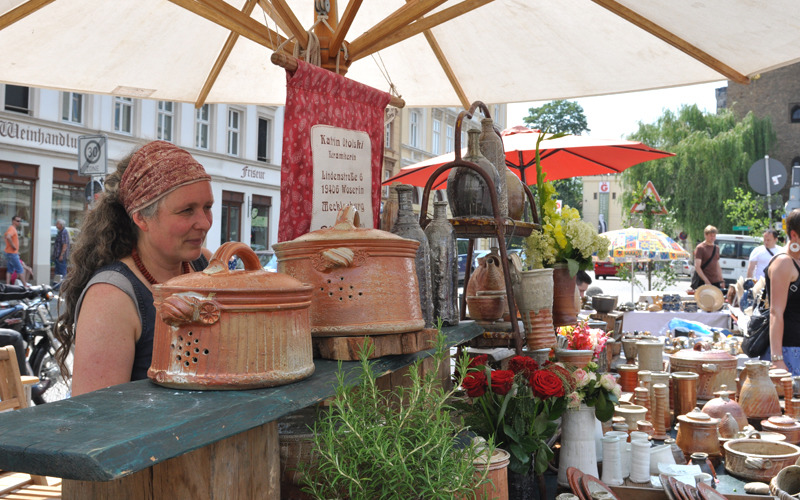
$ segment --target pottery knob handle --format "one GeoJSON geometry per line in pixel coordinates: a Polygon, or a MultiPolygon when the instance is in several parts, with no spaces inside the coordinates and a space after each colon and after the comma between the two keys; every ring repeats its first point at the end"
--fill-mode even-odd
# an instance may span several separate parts
{"type": "Polygon", "coordinates": [[[714,373],[718,372],[718,365],[711,363],[705,363],[701,365],[702,370],[705,372],[714,373]]]}
{"type": "Polygon", "coordinates": [[[355,254],[353,250],[345,247],[340,247],[336,248],[331,248],[320,253],[325,260],[327,265],[325,266],[330,268],[337,267],[350,267],[353,263],[355,254]]]}
{"type": "Polygon", "coordinates": [[[220,315],[220,310],[218,305],[214,301],[205,299],[192,292],[174,294],[164,299],[158,306],[162,320],[170,326],[179,327],[186,324],[195,323],[200,323],[209,325],[218,322],[220,315]]]}
{"type": "Polygon", "coordinates": [[[765,470],[771,468],[773,465],[772,461],[768,459],[759,458],[755,457],[747,457],[745,460],[745,465],[747,468],[759,470],[765,470]]]}

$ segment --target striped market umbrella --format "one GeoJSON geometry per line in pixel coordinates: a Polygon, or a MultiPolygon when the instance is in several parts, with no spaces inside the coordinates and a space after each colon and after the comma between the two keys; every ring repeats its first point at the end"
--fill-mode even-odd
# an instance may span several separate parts
{"type": "Polygon", "coordinates": [[[599,234],[610,241],[609,254],[615,261],[647,260],[658,261],[665,261],[689,258],[689,253],[670,237],[660,231],[630,227],[625,229],[606,232],[599,234]]]}

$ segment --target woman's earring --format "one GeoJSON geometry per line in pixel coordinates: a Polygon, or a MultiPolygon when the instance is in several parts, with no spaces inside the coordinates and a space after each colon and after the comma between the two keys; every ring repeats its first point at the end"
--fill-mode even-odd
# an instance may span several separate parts
{"type": "Polygon", "coordinates": [[[789,246],[789,250],[794,253],[796,253],[800,252],[800,244],[796,242],[792,242],[789,246]]]}

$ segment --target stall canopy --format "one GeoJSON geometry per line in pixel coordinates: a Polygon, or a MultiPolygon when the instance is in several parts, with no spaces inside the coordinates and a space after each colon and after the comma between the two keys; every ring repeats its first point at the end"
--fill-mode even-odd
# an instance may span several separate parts
{"type": "MultiPolygon", "coordinates": [[[[427,0],[330,1],[334,8],[325,20],[335,30],[320,38],[323,49],[323,64],[334,70],[337,53],[340,71],[349,66],[347,77],[388,92],[391,83],[410,106],[464,106],[477,99],[494,104],[596,95],[675,86],[726,79],[744,83],[757,74],[800,60],[800,24],[794,0],[703,2],[692,0],[656,0],[645,2],[602,0],[565,0],[554,2],[523,0],[427,0]]],[[[160,100],[278,105],[285,101],[285,74],[268,60],[274,50],[291,53],[295,44],[308,46],[307,30],[315,24],[314,0],[57,0],[0,0],[0,82],[160,100]],[[297,37],[281,47],[288,36],[297,37]]]]}

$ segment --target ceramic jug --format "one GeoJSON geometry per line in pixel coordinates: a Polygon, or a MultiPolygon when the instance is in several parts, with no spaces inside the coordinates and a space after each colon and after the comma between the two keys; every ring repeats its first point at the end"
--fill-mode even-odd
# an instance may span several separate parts
{"type": "Polygon", "coordinates": [[[739,403],[750,421],[766,419],[772,416],[781,415],[781,409],[778,394],[773,383],[768,375],[770,363],[766,361],[747,361],[743,373],[746,377],[740,392],[739,403]]]}
{"type": "Polygon", "coordinates": [[[473,296],[478,295],[478,292],[493,291],[505,291],[505,282],[499,253],[497,248],[493,247],[491,253],[482,258],[478,259],[479,264],[470,277],[466,290],[467,296],[473,296]]]}
{"type": "Polygon", "coordinates": [[[505,153],[502,139],[496,132],[494,128],[494,121],[490,118],[485,118],[481,120],[481,132],[479,138],[479,142],[481,154],[489,160],[495,168],[498,174],[498,181],[495,186],[500,214],[504,218],[509,215],[509,210],[506,172],[508,169],[505,162],[505,153]]]}
{"type": "Polygon", "coordinates": [[[458,296],[458,279],[457,248],[455,232],[453,227],[447,218],[447,201],[435,201],[434,206],[434,218],[424,230],[430,249],[431,271],[431,294],[433,302],[433,318],[441,318],[443,325],[448,326],[457,325],[459,321],[458,296]]]}
{"type": "MultiPolygon", "coordinates": [[[[448,177],[446,190],[448,200],[453,217],[494,217],[492,202],[492,192],[483,176],[471,168],[459,166],[451,169],[448,177]]],[[[499,177],[492,163],[481,154],[479,140],[480,131],[472,128],[468,133],[468,155],[462,160],[476,164],[491,180],[492,187],[499,183],[499,177]]]]}

